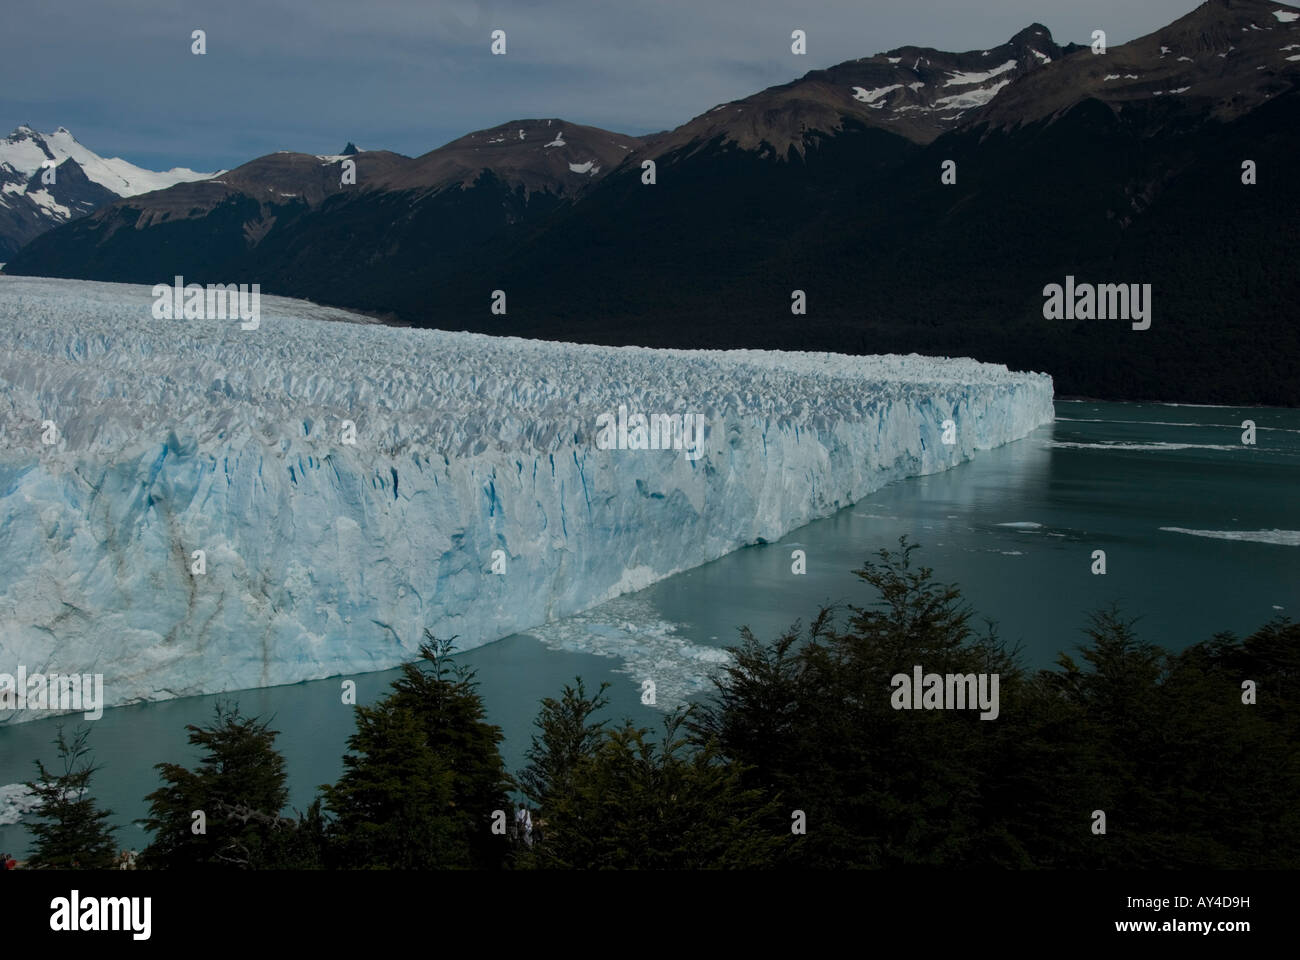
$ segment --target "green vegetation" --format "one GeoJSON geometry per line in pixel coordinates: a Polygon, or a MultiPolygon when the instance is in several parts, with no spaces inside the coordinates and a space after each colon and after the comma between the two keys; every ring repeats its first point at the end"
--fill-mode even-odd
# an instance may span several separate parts
{"type": "Polygon", "coordinates": [[[350,754],[344,758],[345,773],[337,785],[323,787],[327,809],[335,817],[327,829],[330,863],[337,866],[393,868],[490,868],[502,865],[510,853],[504,833],[492,833],[493,812],[507,809],[510,781],[499,753],[500,729],[484,721],[485,711],[471,672],[453,663],[450,654],[452,639],[440,641],[427,631],[420,663],[405,665],[390,694],[373,707],[356,706],[358,731],[349,739],[350,754]]]}
{"type": "Polygon", "coordinates": [[[79,727],[69,741],[59,725],[55,741],[63,772],[53,772],[37,759],[38,780],[25,784],[37,797],[36,821],[31,827],[35,847],[27,863],[30,868],[78,869],[108,869],[114,864],[115,856],[113,836],[115,829],[104,823],[113,812],[99,809],[90,792],[90,783],[97,768],[88,758],[88,727],[79,727]]]}
{"type": "Polygon", "coordinates": [[[302,841],[310,833],[305,828],[300,836],[298,823],[280,814],[288,800],[284,758],[273,748],[277,732],[270,730],[266,721],[241,715],[237,705],[217,704],[213,723],[206,727],[188,726],[189,742],[204,752],[195,771],[173,763],[156,764],[165,785],[149,795],[150,816],[142,823],[155,837],[142,854],[142,867],[178,869],[267,869],[290,866],[313,866],[314,858],[302,841]]]}
{"type": "Polygon", "coordinates": [[[808,627],[764,645],[747,632],[698,728],[719,742],[727,759],[750,769],[745,782],[777,800],[782,810],[805,809],[809,834],[786,841],[787,862],[814,867],[974,866],[1025,868],[1279,868],[1300,865],[1300,827],[1293,800],[1300,785],[1296,710],[1300,627],[1280,618],[1243,641],[1224,634],[1174,655],[1139,640],[1130,622],[1111,610],[1094,615],[1079,655],[1089,668],[1062,654],[1057,669],[1028,674],[990,629],[977,634],[956,587],[938,584],[929,569],[913,567],[909,545],[858,572],[882,597],[874,608],[854,608],[845,630],[836,630],[826,610],[808,627]],[[916,663],[931,673],[1000,673],[1001,712],[995,721],[981,721],[975,710],[894,711],[886,695],[893,673],[910,673],[916,663]],[[1251,678],[1262,692],[1259,705],[1244,705],[1242,683],[1251,678]],[[1093,810],[1106,813],[1106,835],[1091,833],[1093,810]]]}
{"type": "MultiPolygon", "coordinates": [[[[906,867],[1035,869],[1296,868],[1300,861],[1300,626],[1279,617],[1245,639],[1222,633],[1175,654],[1142,641],[1133,622],[1112,609],[1093,614],[1080,649],[1046,670],[1029,671],[951,586],[913,562],[917,547],[903,540],[856,571],[875,597],[870,605],[827,610],[767,641],[745,629],[711,696],[665,717],[663,734],[603,717],[606,686],[590,693],[581,679],[542,701],[525,767],[514,780],[507,774],[473,674],[453,663],[450,643],[428,635],[420,656],[375,704],[359,706],[342,776],[296,819],[285,818],[285,765],[266,723],[221,705],[211,726],[187,728],[203,756],[196,770],[159,763],[164,786],[150,795],[152,841],[141,862],[149,868],[516,869],[892,868],[906,867]],[[927,675],[998,675],[997,717],[981,719],[982,709],[896,709],[893,682],[919,665],[927,675]],[[511,790],[528,803],[531,828],[516,827],[511,790]]],[[[59,733],[64,772],[55,776],[38,762],[40,809],[33,866],[108,866],[112,859],[111,830],[90,796],[84,731],[69,743],[59,733]]]]}

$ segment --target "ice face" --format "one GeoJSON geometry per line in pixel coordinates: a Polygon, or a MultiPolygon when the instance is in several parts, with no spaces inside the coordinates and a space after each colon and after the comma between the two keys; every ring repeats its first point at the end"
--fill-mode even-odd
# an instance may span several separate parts
{"type": "Polygon", "coordinates": [[[1051,378],[962,359],[741,351],[722,352],[610,348],[385,327],[300,301],[265,296],[258,330],[227,320],[154,320],[149,287],[0,276],[0,649],[0,671],[103,673],[108,705],[277,684],[390,667],[413,658],[426,628],[466,649],[559,618],[830,514],[895,479],[947,469],[981,450],[1018,439],[1052,418],[1051,378]],[[636,415],[699,415],[705,434],[699,449],[652,449],[639,449],[636,415]]]}

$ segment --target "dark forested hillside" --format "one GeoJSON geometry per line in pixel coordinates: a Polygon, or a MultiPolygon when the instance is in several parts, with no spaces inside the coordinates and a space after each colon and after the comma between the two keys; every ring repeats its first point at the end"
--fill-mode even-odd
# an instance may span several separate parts
{"type": "Polygon", "coordinates": [[[1300,64],[1286,55],[1300,28],[1258,0],[1211,0],[1169,26],[1098,56],[1086,47],[1059,47],[1039,24],[995,49],[955,55],[911,47],[844,64],[712,109],[671,132],[637,139],[554,120],[522,121],[474,134],[416,159],[360,153],[358,188],[340,189],[331,159],[285,154],[262,158],[217,180],[128,199],[36,238],[12,259],[8,272],[137,282],[260,282],[263,290],[364,310],[414,325],[583,342],[691,348],[765,348],[962,355],[1052,374],[1061,395],[1287,405],[1300,404],[1300,337],[1294,319],[1300,135],[1300,64]],[[1128,319],[1045,319],[1044,288],[1069,277],[1086,284],[1151,285],[1151,327],[1133,330],[1128,319]],[[263,168],[277,172],[276,189],[262,194],[263,168]],[[489,309],[496,289],[507,294],[506,313],[489,309]],[[806,314],[790,310],[795,290],[806,294],[806,314]]]}

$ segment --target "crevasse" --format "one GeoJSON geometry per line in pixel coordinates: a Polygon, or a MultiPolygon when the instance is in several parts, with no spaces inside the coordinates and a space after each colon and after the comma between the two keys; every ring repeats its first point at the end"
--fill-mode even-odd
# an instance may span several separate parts
{"type": "Polygon", "coordinates": [[[264,296],[258,330],[221,320],[154,320],[149,287],[0,276],[0,671],[103,673],[108,705],[271,685],[390,667],[414,657],[425,627],[467,649],[569,614],[830,514],[898,478],[944,470],[988,448],[1021,438],[1052,418],[1052,380],[966,359],[599,347],[385,327],[308,303],[264,296]],[[598,449],[597,418],[624,404],[630,413],[704,415],[704,451],[598,449]],[[505,574],[492,572],[495,550],[503,551],[505,574]],[[355,424],[356,444],[344,443],[345,420],[355,424]],[[941,442],[948,419],[955,425],[955,444],[941,442]],[[191,572],[200,549],[207,572],[191,572]]]}

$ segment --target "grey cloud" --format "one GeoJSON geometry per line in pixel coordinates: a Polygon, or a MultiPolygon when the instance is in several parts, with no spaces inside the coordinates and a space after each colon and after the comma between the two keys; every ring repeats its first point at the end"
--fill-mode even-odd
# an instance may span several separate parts
{"type": "Polygon", "coordinates": [[[24,121],[46,130],[64,124],[96,151],[155,166],[225,167],[276,149],[338,150],[346,140],[416,155],[470,131],[521,117],[557,117],[635,134],[670,128],[715,105],[832,64],[906,44],[965,50],[995,45],[1034,20],[1048,25],[1059,42],[1083,41],[1100,26],[1114,45],[1155,29],[1191,10],[1195,0],[1099,0],[1085,5],[1069,0],[1009,0],[988,5],[959,0],[780,2],[776,0],[660,0],[640,5],[569,0],[498,0],[439,2],[392,0],[230,0],[220,5],[171,0],[67,0],[57,5],[31,4],[12,20],[0,64],[0,106],[11,127],[24,121]],[[489,32],[506,29],[510,48],[506,57],[489,56],[489,32]],[[789,36],[796,27],[808,32],[808,56],[792,56],[789,36]],[[207,30],[208,56],[190,55],[190,30],[207,30]]]}

